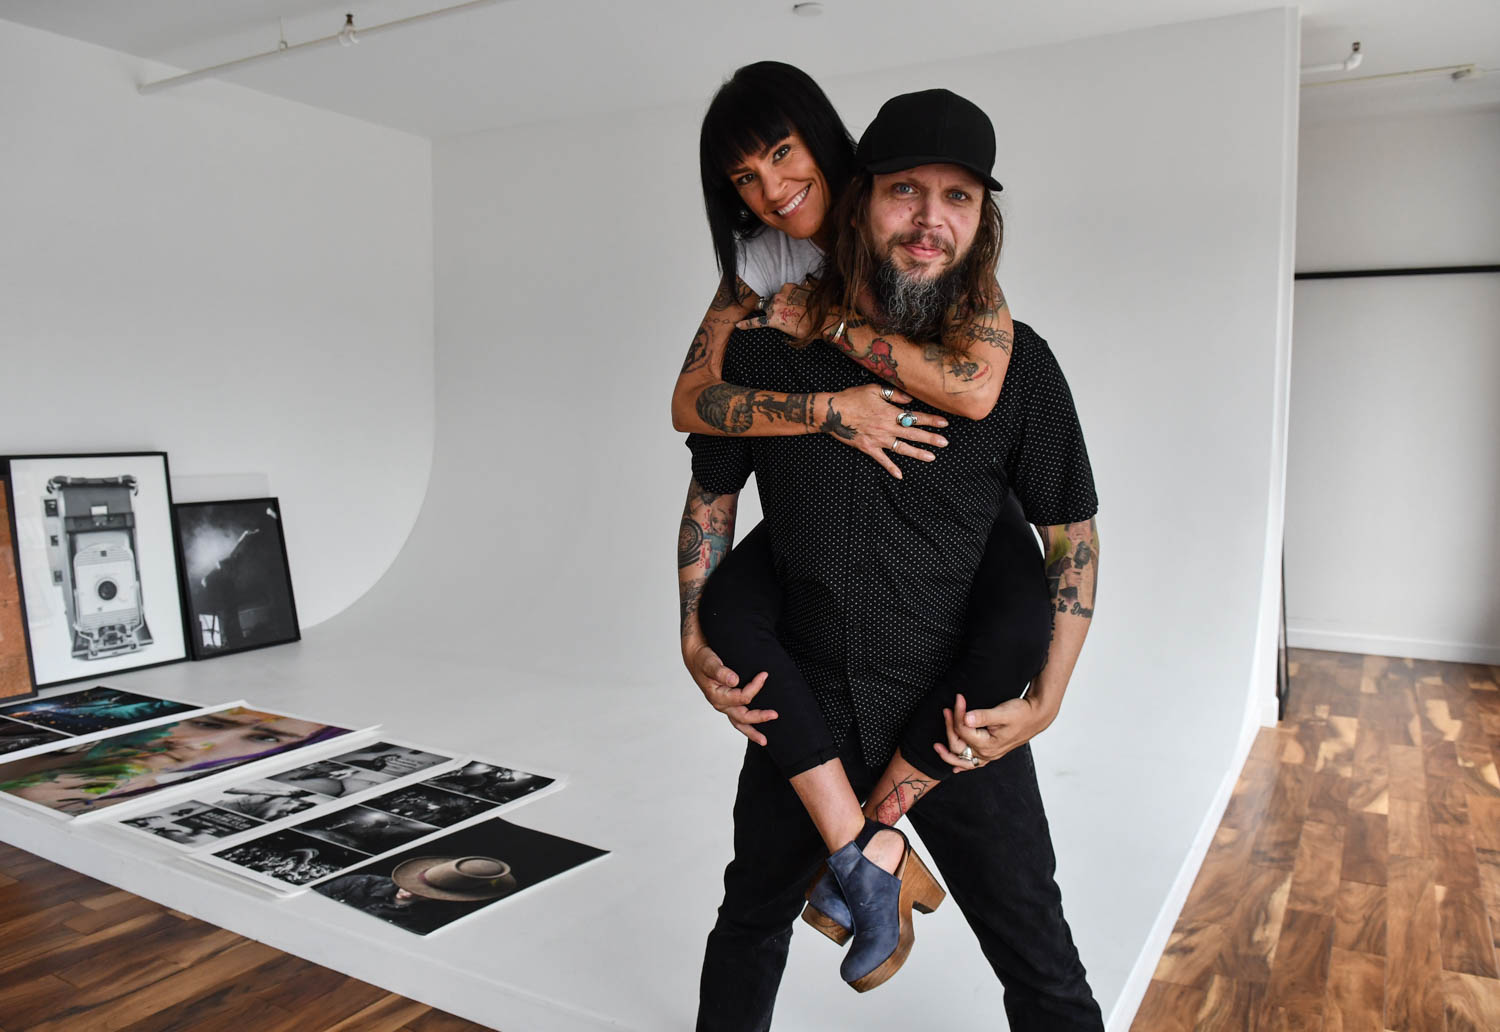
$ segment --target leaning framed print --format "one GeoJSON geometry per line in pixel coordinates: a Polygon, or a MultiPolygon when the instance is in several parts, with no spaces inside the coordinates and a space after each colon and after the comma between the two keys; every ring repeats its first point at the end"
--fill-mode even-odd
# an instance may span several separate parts
{"type": "Polygon", "coordinates": [[[185,578],[189,643],[193,659],[200,659],[297,641],[300,633],[285,544],[279,500],[273,498],[182,504],[175,505],[180,560],[185,578]]]}
{"type": "Polygon", "coordinates": [[[145,453],[10,457],[8,461],[7,499],[14,523],[22,609],[29,637],[37,689],[118,672],[185,660],[187,652],[166,453],[145,453]]]}
{"type": "MultiPolygon", "coordinates": [[[[0,703],[27,699],[36,695],[29,643],[21,604],[17,554],[12,520],[5,487],[0,483],[0,703]]],[[[8,478],[4,463],[0,461],[0,482],[8,478]]]]}

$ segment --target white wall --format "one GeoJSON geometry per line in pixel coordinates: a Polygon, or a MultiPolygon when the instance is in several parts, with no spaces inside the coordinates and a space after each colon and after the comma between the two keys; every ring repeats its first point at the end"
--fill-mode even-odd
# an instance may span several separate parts
{"type": "MultiPolygon", "coordinates": [[[[1286,541],[1289,638],[1294,645],[1421,658],[1500,663],[1500,547],[1493,532],[1500,520],[1500,274],[1304,281],[1297,284],[1286,541]]],[[[1299,185],[1298,266],[1305,270],[1486,264],[1500,262],[1500,111],[1492,109],[1324,121],[1303,128],[1299,185]]]]}
{"type": "MultiPolygon", "coordinates": [[[[1127,1021],[1188,885],[1271,687],[1262,614],[1268,558],[1279,555],[1280,426],[1295,145],[1296,12],[1283,10],[824,83],[857,133],[890,94],[942,83],[975,99],[996,118],[1008,237],[1001,278],[1016,313],[1050,339],[1074,387],[1099,482],[1104,564],[1097,619],[1061,720],[1037,744],[1070,916],[1101,1001],[1127,1021]]],[[[638,998],[614,999],[622,1018],[661,1028],[655,997],[670,999],[674,1027],[690,1009],[694,973],[723,857],[739,740],[698,699],[677,658],[672,547],[688,475],[687,452],[668,428],[669,388],[715,282],[693,159],[701,105],[491,132],[440,142],[435,148],[439,401],[436,457],[430,495],[411,542],[379,589],[335,624],[352,642],[360,626],[400,627],[440,664],[482,649],[496,694],[555,683],[558,718],[578,721],[563,752],[661,785],[634,820],[661,822],[671,856],[706,857],[707,869],[672,867],[684,913],[658,910],[664,942],[638,998]],[[643,720],[665,720],[674,748],[667,759],[634,753],[643,720]],[[692,795],[680,798],[664,771],[692,773],[692,795]]],[[[999,994],[955,916],[916,952],[909,982],[963,987],[950,1019],[999,994]]],[[[796,946],[782,1011],[791,1027],[831,1027],[847,1015],[847,993],[799,961],[796,946]]],[[[933,994],[885,993],[876,1027],[931,1026],[933,994]]],[[[624,786],[587,788],[604,807],[624,786]]]]}
{"type": "Polygon", "coordinates": [[[120,54],[0,20],[0,421],[0,454],[165,449],[181,501],[271,492],[282,498],[300,616],[307,627],[347,606],[379,578],[406,539],[425,491],[433,434],[433,349],[431,151],[428,141],[236,88],[208,82],[151,98],[137,95],[135,84],[168,71],[120,54]]]}

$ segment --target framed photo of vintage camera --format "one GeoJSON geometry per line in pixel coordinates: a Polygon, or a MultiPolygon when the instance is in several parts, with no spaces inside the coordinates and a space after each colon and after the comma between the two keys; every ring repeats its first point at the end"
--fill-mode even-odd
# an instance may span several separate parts
{"type": "Polygon", "coordinates": [[[39,689],[108,674],[186,660],[187,650],[166,453],[147,452],[82,455],[24,456],[7,458],[6,493],[15,533],[22,610],[30,642],[35,686],[39,689]]]}
{"type": "MultiPolygon", "coordinates": [[[[4,483],[0,483],[0,704],[28,699],[36,695],[29,642],[22,608],[18,575],[19,563],[15,540],[14,524],[4,483]]],[[[0,460],[0,481],[8,480],[4,463],[0,460]]]]}
{"type": "Polygon", "coordinates": [[[245,500],[180,504],[174,506],[178,532],[179,557],[185,577],[189,644],[194,660],[298,641],[300,634],[279,503],[275,497],[245,500]]]}

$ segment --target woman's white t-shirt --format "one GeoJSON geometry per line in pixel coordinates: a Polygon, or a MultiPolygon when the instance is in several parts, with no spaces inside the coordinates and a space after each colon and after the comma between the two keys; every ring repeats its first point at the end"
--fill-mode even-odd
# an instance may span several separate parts
{"type": "Polygon", "coordinates": [[[737,258],[739,278],[761,299],[770,299],[785,283],[799,283],[816,272],[823,262],[824,254],[810,239],[793,239],[781,231],[766,227],[754,237],[737,241],[737,258]]]}

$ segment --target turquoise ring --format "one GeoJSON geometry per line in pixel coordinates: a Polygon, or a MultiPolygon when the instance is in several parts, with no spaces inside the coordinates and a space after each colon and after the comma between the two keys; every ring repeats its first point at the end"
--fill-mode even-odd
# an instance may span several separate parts
{"type": "Polygon", "coordinates": [[[917,421],[917,417],[912,413],[903,411],[898,418],[899,425],[906,428],[909,428],[916,425],[917,421]]]}

